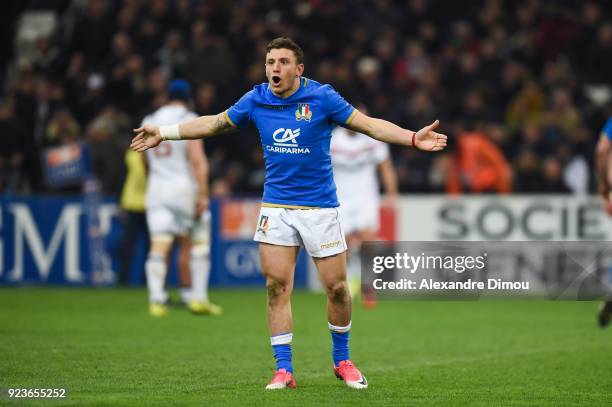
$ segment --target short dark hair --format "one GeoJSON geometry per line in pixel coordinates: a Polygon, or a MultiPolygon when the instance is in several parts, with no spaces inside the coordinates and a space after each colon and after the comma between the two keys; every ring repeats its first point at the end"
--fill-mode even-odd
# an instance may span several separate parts
{"type": "Polygon", "coordinates": [[[172,81],[168,84],[167,94],[169,100],[177,100],[186,101],[190,100],[192,92],[190,84],[186,81],[182,79],[176,79],[172,81]]]}
{"type": "Polygon", "coordinates": [[[292,50],[296,57],[298,64],[303,64],[304,55],[303,51],[299,45],[290,38],[286,37],[278,37],[267,44],[266,53],[273,49],[287,49],[292,50]]]}

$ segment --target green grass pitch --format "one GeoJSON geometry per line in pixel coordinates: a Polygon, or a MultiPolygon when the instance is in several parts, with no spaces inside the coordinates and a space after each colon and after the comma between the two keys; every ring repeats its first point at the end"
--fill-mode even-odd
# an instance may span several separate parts
{"type": "Polygon", "coordinates": [[[214,291],[211,297],[225,308],[225,315],[217,318],[192,316],[185,309],[175,308],[167,318],[155,319],[147,314],[145,290],[122,289],[4,288],[0,290],[0,387],[52,388],[61,386],[70,389],[67,400],[0,400],[2,405],[123,405],[127,406],[210,405],[422,405],[533,405],[612,405],[612,329],[601,330],[595,326],[595,302],[521,302],[517,301],[431,302],[383,302],[375,310],[354,309],[351,345],[351,357],[368,378],[371,388],[361,391],[348,389],[332,375],[324,295],[299,291],[294,294],[294,365],[298,389],[266,393],[263,388],[271,377],[274,367],[265,320],[265,291],[214,291]]]}

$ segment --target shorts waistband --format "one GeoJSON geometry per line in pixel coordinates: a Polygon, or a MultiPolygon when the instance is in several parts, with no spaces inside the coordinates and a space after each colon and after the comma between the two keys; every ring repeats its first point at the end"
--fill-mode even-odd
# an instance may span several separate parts
{"type": "Polygon", "coordinates": [[[314,207],[304,206],[294,205],[280,204],[268,203],[262,202],[261,207],[279,208],[292,209],[305,210],[322,209],[319,207],[314,207]]]}

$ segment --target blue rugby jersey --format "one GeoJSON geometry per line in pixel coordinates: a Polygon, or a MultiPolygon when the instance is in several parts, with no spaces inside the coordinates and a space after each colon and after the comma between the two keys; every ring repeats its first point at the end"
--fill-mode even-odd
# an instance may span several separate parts
{"type": "Polygon", "coordinates": [[[290,207],[335,207],[339,205],[334,184],[330,151],[331,132],[336,125],[349,123],[356,110],[329,85],[324,85],[306,78],[301,78],[299,88],[287,98],[281,98],[273,94],[267,82],[256,86],[224,113],[234,127],[242,127],[253,121],[259,132],[265,161],[266,173],[262,203],[290,207]]]}
{"type": "Polygon", "coordinates": [[[612,141],[612,117],[608,119],[602,130],[602,132],[606,135],[608,139],[612,141]]]}

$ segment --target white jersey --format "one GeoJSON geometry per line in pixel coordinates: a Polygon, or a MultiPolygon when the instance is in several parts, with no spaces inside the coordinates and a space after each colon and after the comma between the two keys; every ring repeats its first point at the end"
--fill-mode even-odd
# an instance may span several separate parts
{"type": "Polygon", "coordinates": [[[345,232],[349,234],[358,230],[370,229],[377,230],[379,226],[379,185],[377,175],[378,165],[389,157],[389,149],[387,144],[360,133],[355,133],[342,127],[338,127],[332,132],[331,152],[334,176],[345,232]]]}
{"type": "Polygon", "coordinates": [[[389,149],[387,144],[360,133],[355,133],[342,127],[338,127],[332,132],[331,151],[334,175],[339,202],[342,206],[346,201],[355,200],[361,201],[366,200],[378,202],[379,198],[379,187],[377,175],[378,165],[389,157],[389,149]]]}
{"type": "MultiPolygon", "coordinates": [[[[163,142],[155,148],[146,151],[149,167],[147,197],[147,206],[154,201],[174,201],[178,196],[182,199],[190,197],[194,200],[197,186],[187,154],[188,140],[177,141],[163,142]]],[[[182,105],[165,105],[150,115],[145,117],[142,124],[149,124],[159,126],[185,122],[198,116],[182,105]]]]}

